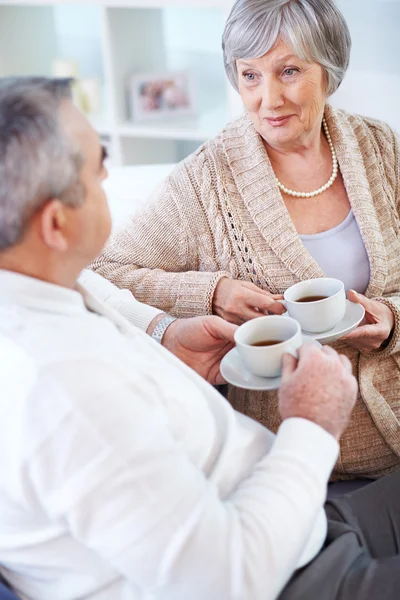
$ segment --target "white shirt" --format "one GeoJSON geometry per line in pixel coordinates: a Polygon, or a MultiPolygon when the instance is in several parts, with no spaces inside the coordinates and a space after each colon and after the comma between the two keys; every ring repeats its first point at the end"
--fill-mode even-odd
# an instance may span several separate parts
{"type": "Polygon", "coordinates": [[[317,234],[307,235],[299,235],[304,245],[324,272],[327,277],[336,278],[343,281],[346,291],[352,289],[360,293],[364,294],[368,286],[370,278],[370,267],[368,255],[356,220],[353,212],[351,209],[345,220],[337,226],[329,230],[317,234]]]}
{"type": "Polygon", "coordinates": [[[327,480],[339,452],[335,439],[313,423],[300,419],[286,420],[275,437],[261,425],[237,413],[219,393],[175,357],[118,314],[81,290],[83,294],[6,271],[0,271],[0,377],[2,394],[0,404],[0,566],[22,599],[53,600],[81,599],[102,600],[273,600],[297,567],[312,559],[323,545],[327,523],[323,511],[327,480]]]}
{"type": "Polygon", "coordinates": [[[84,269],[81,274],[78,281],[81,287],[89,291],[94,296],[126,318],[129,322],[145,332],[153,319],[158,315],[164,312],[151,306],[142,303],[136,300],[132,293],[126,289],[120,289],[103,277],[88,269],[84,269]]]}

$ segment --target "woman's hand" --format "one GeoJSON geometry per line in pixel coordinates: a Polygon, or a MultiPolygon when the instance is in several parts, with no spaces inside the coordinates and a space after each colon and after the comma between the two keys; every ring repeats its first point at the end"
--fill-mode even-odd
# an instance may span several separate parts
{"type": "Polygon", "coordinates": [[[213,302],[213,312],[228,321],[239,325],[251,319],[262,316],[266,313],[283,314],[287,310],[278,300],[284,297],[281,295],[273,295],[259,288],[251,282],[247,282],[226,278],[222,278],[217,285],[214,293],[213,302]]]}
{"type": "Polygon", "coordinates": [[[365,309],[366,312],[365,317],[359,327],[342,339],[352,346],[365,352],[370,352],[380,348],[383,343],[387,341],[395,324],[395,316],[391,309],[386,305],[375,300],[368,299],[363,295],[351,290],[348,293],[348,299],[353,302],[361,304],[365,309]]]}

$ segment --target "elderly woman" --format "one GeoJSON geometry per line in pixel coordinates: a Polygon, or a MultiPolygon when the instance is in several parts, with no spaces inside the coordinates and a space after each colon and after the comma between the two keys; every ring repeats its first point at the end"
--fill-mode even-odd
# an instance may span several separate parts
{"type": "MultiPolygon", "coordinates": [[[[365,324],[333,345],[351,360],[360,385],[360,393],[352,421],[342,439],[340,456],[335,471],[335,478],[379,477],[400,467],[400,235],[400,143],[388,125],[331,108],[326,100],[339,87],[348,66],[351,43],[348,28],[333,0],[237,0],[228,19],[223,38],[225,65],[229,79],[241,95],[246,113],[177,167],[159,192],[125,230],[118,234],[92,267],[120,287],[131,289],[136,298],[182,317],[214,312],[237,324],[260,315],[260,311],[282,312],[283,308],[277,301],[288,286],[305,279],[327,276],[342,278],[352,300],[363,304],[366,310],[365,324]]],[[[229,389],[229,399],[234,407],[276,431],[279,424],[276,394],[229,389]]]]}

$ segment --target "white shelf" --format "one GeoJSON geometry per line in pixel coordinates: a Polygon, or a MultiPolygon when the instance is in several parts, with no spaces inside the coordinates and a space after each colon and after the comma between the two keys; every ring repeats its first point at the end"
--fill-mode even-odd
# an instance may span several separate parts
{"type": "Polygon", "coordinates": [[[167,126],[164,124],[151,124],[153,125],[136,124],[128,122],[119,126],[117,130],[118,135],[125,137],[133,137],[155,139],[174,139],[184,141],[188,141],[192,140],[197,141],[203,141],[212,136],[207,131],[201,130],[197,126],[195,122],[186,122],[167,126]]]}
{"type": "Polygon", "coordinates": [[[149,162],[171,163],[185,157],[201,143],[217,134],[233,116],[229,85],[223,72],[220,39],[224,21],[234,0],[86,0],[81,10],[80,0],[0,0],[0,69],[6,75],[38,75],[51,76],[53,60],[59,58],[77,61],[81,78],[98,78],[102,87],[102,112],[88,117],[98,134],[104,138],[110,153],[110,161],[114,166],[149,162]],[[162,73],[170,71],[189,71],[195,86],[195,109],[199,114],[192,117],[162,118],[149,122],[135,123],[128,120],[131,114],[127,82],[134,73],[162,73]],[[177,46],[175,33],[180,31],[184,26],[185,30],[177,46]],[[197,35],[200,21],[205,30],[205,36],[197,35]],[[25,50],[28,45],[33,49],[28,55],[25,50]],[[221,69],[215,69],[218,60],[221,69]]]}
{"type": "Polygon", "coordinates": [[[228,109],[210,112],[188,119],[181,120],[177,119],[166,122],[162,120],[153,121],[148,123],[141,123],[125,122],[117,127],[117,134],[124,137],[133,137],[157,139],[174,139],[182,141],[198,141],[202,142],[215,136],[226,124],[228,120],[228,109]]]}

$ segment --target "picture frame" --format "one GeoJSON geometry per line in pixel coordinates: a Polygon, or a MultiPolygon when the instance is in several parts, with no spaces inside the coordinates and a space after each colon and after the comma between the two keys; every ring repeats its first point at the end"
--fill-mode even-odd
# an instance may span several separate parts
{"type": "Polygon", "coordinates": [[[195,115],[195,97],[192,80],[188,72],[184,71],[168,72],[152,74],[135,74],[129,79],[128,88],[128,99],[130,107],[131,119],[135,122],[141,122],[190,117],[195,115]]]}

